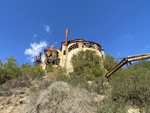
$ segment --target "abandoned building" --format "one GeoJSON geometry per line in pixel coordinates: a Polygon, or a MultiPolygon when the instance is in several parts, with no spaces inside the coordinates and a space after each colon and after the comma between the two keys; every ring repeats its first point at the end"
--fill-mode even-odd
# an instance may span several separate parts
{"type": "Polygon", "coordinates": [[[59,50],[60,49],[55,49],[54,46],[49,47],[51,48],[45,49],[44,48],[45,55],[45,59],[43,65],[45,65],[44,68],[47,64],[52,63],[54,65],[60,65],[60,66],[65,68],[67,72],[68,73],[73,71],[73,67],[71,63],[71,59],[73,55],[80,51],[91,50],[97,52],[95,53],[101,57],[105,58],[104,50],[100,48],[102,46],[97,43],[89,41],[86,41],[82,39],[77,39],[68,41],[68,37],[69,29],[66,29],[66,41],[61,43],[61,49],[59,50]]]}

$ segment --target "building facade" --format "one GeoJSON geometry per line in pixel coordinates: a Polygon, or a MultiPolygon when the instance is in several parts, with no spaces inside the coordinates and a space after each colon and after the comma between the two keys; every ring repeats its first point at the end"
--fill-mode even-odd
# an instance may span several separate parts
{"type": "Polygon", "coordinates": [[[101,45],[98,44],[94,42],[88,41],[86,41],[82,39],[77,39],[75,40],[67,41],[67,45],[66,42],[62,42],[60,52],[61,50],[60,65],[60,66],[64,67],[66,69],[67,73],[72,72],[73,72],[73,67],[71,61],[72,56],[80,51],[91,50],[96,52],[96,55],[100,55],[98,56],[105,58],[104,50],[102,48],[101,50],[101,45]]]}
{"type": "Polygon", "coordinates": [[[73,68],[71,61],[71,59],[74,54],[76,54],[80,51],[91,50],[96,52],[96,55],[100,55],[98,56],[105,58],[104,50],[100,48],[102,46],[97,43],[89,41],[86,41],[82,39],[77,39],[68,41],[68,39],[69,29],[66,29],[66,41],[61,43],[61,49],[59,50],[54,48],[54,46],[49,47],[51,48],[45,49],[44,48],[45,55],[45,59],[42,65],[43,69],[47,66],[46,65],[50,64],[51,62],[54,65],[59,65],[64,68],[65,68],[67,73],[72,72],[73,72],[74,69],[73,68]]]}

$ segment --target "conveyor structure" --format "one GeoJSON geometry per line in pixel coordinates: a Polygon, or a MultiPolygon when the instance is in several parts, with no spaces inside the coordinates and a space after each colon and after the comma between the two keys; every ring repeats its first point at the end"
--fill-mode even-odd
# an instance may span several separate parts
{"type": "Polygon", "coordinates": [[[150,53],[146,54],[142,54],[138,55],[128,56],[124,58],[114,67],[108,72],[105,74],[105,77],[110,80],[110,76],[119,69],[126,64],[129,63],[131,64],[132,61],[143,60],[141,59],[146,59],[150,58],[150,53]]]}

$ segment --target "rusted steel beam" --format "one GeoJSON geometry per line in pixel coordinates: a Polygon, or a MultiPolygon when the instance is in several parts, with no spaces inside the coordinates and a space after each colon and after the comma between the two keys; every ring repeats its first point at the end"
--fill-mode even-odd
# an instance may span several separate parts
{"type": "Polygon", "coordinates": [[[122,58],[124,59],[121,61],[113,68],[108,72],[106,73],[105,77],[109,79],[111,75],[112,74],[122,67],[124,65],[128,63],[126,62],[128,62],[126,58],[122,58]]]}
{"type": "Polygon", "coordinates": [[[128,58],[128,61],[134,61],[143,59],[147,59],[150,58],[150,54],[145,54],[143,55],[139,55],[132,57],[128,56],[130,57],[126,57],[128,58]]]}
{"type": "Polygon", "coordinates": [[[110,79],[110,76],[124,65],[128,63],[128,62],[131,63],[131,61],[135,61],[143,59],[147,59],[150,58],[150,54],[140,54],[142,55],[138,55],[128,56],[124,58],[113,68],[108,72],[105,74],[105,77],[109,79],[110,79]]]}
{"type": "Polygon", "coordinates": [[[39,64],[42,63],[41,56],[42,53],[40,52],[38,57],[38,59],[36,55],[35,64],[39,64]]]}

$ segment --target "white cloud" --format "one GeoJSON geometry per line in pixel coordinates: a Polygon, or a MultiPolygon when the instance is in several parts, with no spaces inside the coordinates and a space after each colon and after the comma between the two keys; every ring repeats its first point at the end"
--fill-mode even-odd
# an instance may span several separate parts
{"type": "Polygon", "coordinates": [[[50,27],[48,25],[44,25],[44,29],[45,29],[47,33],[50,33],[50,27]]]}
{"type": "Polygon", "coordinates": [[[32,62],[34,62],[36,56],[38,56],[40,52],[42,52],[43,49],[47,47],[47,45],[48,45],[46,41],[42,41],[39,43],[35,43],[37,42],[31,43],[30,47],[31,45],[31,48],[25,50],[24,54],[29,56],[28,59],[32,62]]]}

